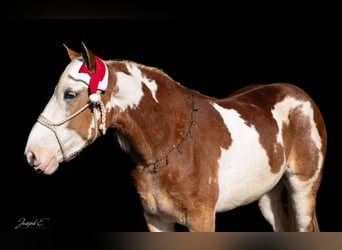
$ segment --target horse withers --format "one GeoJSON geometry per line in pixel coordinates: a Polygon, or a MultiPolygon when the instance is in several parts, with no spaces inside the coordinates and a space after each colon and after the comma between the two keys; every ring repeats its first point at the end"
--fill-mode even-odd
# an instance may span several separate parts
{"type": "Polygon", "coordinates": [[[321,181],[327,144],[326,128],[321,113],[312,99],[302,89],[287,83],[281,83],[247,86],[222,99],[207,96],[183,86],[159,69],[124,60],[103,60],[95,55],[82,43],[81,54],[65,46],[71,60],[62,74],[51,98],[31,130],[25,150],[27,161],[37,171],[49,175],[55,172],[61,162],[67,162],[111,128],[122,150],[130,154],[136,165],[131,174],[140,197],[149,231],[175,231],[175,222],[185,226],[191,231],[215,231],[215,213],[227,211],[257,201],[264,217],[272,226],[274,231],[319,231],[315,210],[317,194],[321,181]]]}

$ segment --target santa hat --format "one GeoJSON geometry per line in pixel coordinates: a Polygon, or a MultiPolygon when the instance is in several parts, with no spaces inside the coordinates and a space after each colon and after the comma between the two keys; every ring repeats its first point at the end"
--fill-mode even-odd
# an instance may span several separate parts
{"type": "Polygon", "coordinates": [[[96,64],[95,69],[96,69],[94,73],[91,73],[87,68],[84,62],[79,57],[69,72],[69,74],[73,79],[82,81],[88,85],[90,92],[89,99],[92,103],[96,103],[100,101],[101,97],[97,92],[98,90],[103,91],[107,90],[108,82],[108,70],[106,64],[99,58],[95,55],[96,64]]]}

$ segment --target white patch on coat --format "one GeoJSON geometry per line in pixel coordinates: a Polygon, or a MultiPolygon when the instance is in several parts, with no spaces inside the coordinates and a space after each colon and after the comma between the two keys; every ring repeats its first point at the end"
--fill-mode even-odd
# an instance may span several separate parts
{"type": "Polygon", "coordinates": [[[144,95],[143,90],[143,84],[149,89],[154,100],[158,103],[156,96],[156,94],[158,87],[155,80],[151,80],[144,76],[139,68],[133,63],[126,63],[127,68],[131,75],[126,74],[123,72],[117,72],[117,81],[116,83],[118,87],[118,92],[112,95],[110,101],[106,104],[107,111],[116,106],[120,107],[121,111],[125,111],[128,108],[134,108],[138,106],[141,100],[144,95]]]}
{"type": "MultiPolygon", "coordinates": [[[[307,116],[310,122],[311,133],[311,137],[315,144],[317,149],[321,151],[322,145],[322,140],[320,136],[318,131],[317,126],[314,120],[314,113],[312,105],[309,101],[301,101],[296,99],[292,97],[286,97],[285,99],[275,105],[271,112],[273,116],[276,121],[279,128],[279,131],[277,135],[277,141],[282,144],[282,138],[281,134],[282,134],[283,123],[289,124],[289,115],[290,111],[296,108],[300,108],[301,111],[304,116],[307,116]]],[[[321,153],[319,158],[319,166],[321,166],[323,161],[323,157],[321,153]]]]}
{"type": "Polygon", "coordinates": [[[269,164],[269,159],[265,150],[259,142],[259,135],[254,126],[248,126],[237,111],[233,109],[225,109],[214,102],[213,106],[223,118],[224,122],[231,134],[232,142],[231,146],[227,149],[221,149],[221,156],[218,162],[219,166],[218,180],[219,182],[219,195],[216,207],[217,212],[227,211],[236,207],[250,203],[258,199],[276,185],[280,178],[283,172],[284,166],[282,166],[282,170],[276,174],[272,174],[269,164]]]}

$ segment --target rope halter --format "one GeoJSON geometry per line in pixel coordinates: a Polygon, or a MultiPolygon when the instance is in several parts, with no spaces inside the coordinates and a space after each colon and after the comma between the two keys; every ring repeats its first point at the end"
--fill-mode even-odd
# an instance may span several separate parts
{"type": "Polygon", "coordinates": [[[98,135],[99,130],[103,136],[106,132],[106,114],[105,107],[101,99],[98,103],[89,102],[74,113],[61,121],[57,122],[53,122],[41,114],[40,115],[37,120],[40,124],[46,127],[51,130],[54,134],[58,142],[61,152],[63,156],[63,161],[69,161],[82,151],[85,147],[94,142],[98,135]],[[92,106],[92,115],[95,132],[93,137],[87,140],[86,144],[82,148],[71,155],[68,158],[66,154],[65,148],[61,139],[57,132],[57,128],[80,114],[90,106],[92,106]],[[101,120],[100,126],[98,126],[98,116],[101,120]]]}

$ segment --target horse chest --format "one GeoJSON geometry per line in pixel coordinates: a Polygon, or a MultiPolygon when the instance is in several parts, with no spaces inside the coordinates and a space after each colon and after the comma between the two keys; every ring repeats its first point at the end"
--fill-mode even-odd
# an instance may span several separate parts
{"type": "Polygon", "coordinates": [[[146,173],[142,173],[140,169],[138,168],[132,171],[131,175],[135,184],[138,193],[140,197],[141,203],[145,211],[151,214],[157,215],[161,215],[165,218],[170,218],[170,220],[176,218],[180,222],[184,216],[182,211],[179,210],[175,200],[173,199],[172,194],[169,193],[166,188],[161,185],[159,180],[154,174],[146,173]]]}

